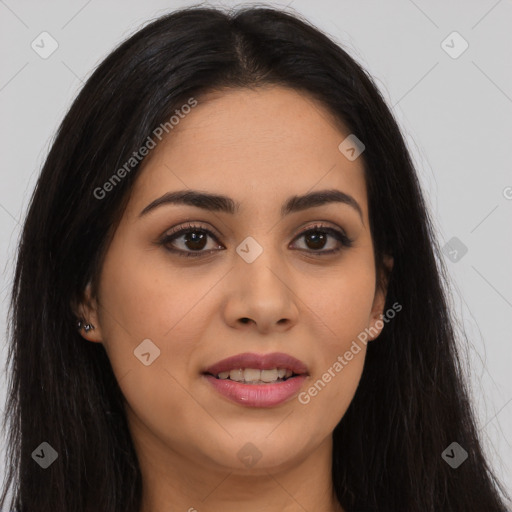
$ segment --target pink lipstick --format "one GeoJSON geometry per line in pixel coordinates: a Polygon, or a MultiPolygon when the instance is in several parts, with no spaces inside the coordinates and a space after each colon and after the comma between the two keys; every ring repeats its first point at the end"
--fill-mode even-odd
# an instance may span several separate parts
{"type": "Polygon", "coordinates": [[[220,361],[204,370],[203,374],[212,387],[220,394],[226,398],[239,404],[251,407],[272,407],[280,404],[290,399],[297,394],[309,374],[307,366],[301,361],[287,354],[281,353],[260,354],[250,353],[243,353],[220,361]]]}

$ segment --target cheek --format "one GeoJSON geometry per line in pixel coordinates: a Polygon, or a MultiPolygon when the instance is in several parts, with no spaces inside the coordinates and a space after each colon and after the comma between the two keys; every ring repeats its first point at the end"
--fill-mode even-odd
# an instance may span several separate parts
{"type": "Polygon", "coordinates": [[[303,394],[298,397],[298,401],[308,412],[311,418],[322,417],[326,431],[334,428],[346,411],[356,391],[363,370],[366,348],[363,337],[357,338],[368,328],[374,296],[375,283],[370,260],[368,265],[345,266],[346,270],[340,270],[323,289],[315,288],[316,292],[309,294],[307,304],[311,309],[309,317],[317,327],[315,338],[322,340],[315,345],[317,352],[317,363],[303,394]]]}
{"type": "Polygon", "coordinates": [[[196,317],[195,310],[204,298],[208,291],[214,287],[220,276],[211,273],[194,272],[194,276],[185,271],[171,270],[168,262],[163,258],[149,258],[145,255],[138,255],[134,250],[122,252],[120,247],[113,246],[103,265],[100,294],[103,307],[100,308],[102,332],[108,345],[113,345],[128,340],[132,343],[138,343],[147,338],[165,343],[177,339],[182,340],[185,327],[194,329],[196,317]],[[175,335],[180,331],[180,336],[175,335]]]}
{"type": "MultiPolygon", "coordinates": [[[[182,425],[192,426],[198,417],[204,422],[210,422],[207,427],[219,437],[222,433],[219,424],[209,418],[200,404],[189,390],[195,373],[191,363],[194,359],[194,352],[200,349],[197,342],[201,337],[201,333],[211,320],[205,307],[208,303],[207,291],[213,288],[220,276],[205,275],[193,280],[185,272],[170,272],[168,266],[142,264],[112,250],[110,258],[104,262],[100,294],[104,307],[100,308],[102,332],[105,346],[115,375],[133,418],[137,418],[152,431],[157,433],[164,440],[186,443],[191,431],[182,425]],[[146,365],[134,352],[140,356],[148,351],[150,364],[146,365]],[[138,348],[143,341],[147,347],[142,353],[138,348]]],[[[215,308],[209,309],[215,313],[215,308]]]]}
{"type": "Polygon", "coordinates": [[[218,318],[218,304],[212,304],[213,291],[223,273],[198,268],[186,271],[170,270],[169,262],[164,258],[149,258],[133,250],[123,250],[120,245],[112,245],[103,266],[100,295],[104,307],[100,308],[100,320],[104,344],[115,374],[128,401],[134,407],[140,406],[142,411],[148,403],[161,411],[173,409],[177,414],[190,413],[190,396],[182,390],[189,388],[197,373],[197,354],[206,348],[199,343],[205,337],[204,333],[218,318]],[[151,363],[147,366],[137,357],[148,352],[151,363]],[[148,348],[142,352],[139,348],[143,342],[148,348]]]}
{"type": "Polygon", "coordinates": [[[328,278],[323,279],[321,283],[313,278],[308,289],[306,304],[311,311],[308,315],[313,319],[317,318],[319,323],[324,325],[325,333],[324,340],[327,353],[343,351],[346,344],[350,344],[351,340],[368,327],[375,295],[375,276],[371,265],[347,265],[328,278]]]}

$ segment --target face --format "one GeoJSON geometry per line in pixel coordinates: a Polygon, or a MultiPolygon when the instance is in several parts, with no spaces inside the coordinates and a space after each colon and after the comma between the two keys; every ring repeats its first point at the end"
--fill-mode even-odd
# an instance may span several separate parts
{"type": "Polygon", "coordinates": [[[268,87],[255,90],[233,90],[205,96],[154,150],[137,179],[128,204],[102,264],[98,293],[85,307],[84,317],[97,327],[83,336],[104,344],[126,401],[127,416],[137,448],[190,461],[202,466],[250,471],[249,459],[258,461],[252,470],[289,467],[330,443],[331,434],[352,400],[362,373],[366,347],[357,336],[373,327],[371,339],[378,335],[385,296],[377,285],[362,159],[349,160],[337,147],[350,133],[340,129],[319,102],[286,88],[268,87]],[[176,199],[181,191],[227,198],[196,197],[192,200],[176,199]],[[324,195],[302,198],[323,191],[324,195]]]}

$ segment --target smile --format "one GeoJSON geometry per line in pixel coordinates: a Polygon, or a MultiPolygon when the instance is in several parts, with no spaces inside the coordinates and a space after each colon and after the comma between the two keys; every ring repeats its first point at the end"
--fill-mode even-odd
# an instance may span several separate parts
{"type": "Polygon", "coordinates": [[[272,407],[283,403],[289,400],[298,393],[309,373],[306,364],[287,354],[277,353],[262,355],[250,353],[244,353],[220,361],[204,371],[203,375],[216,392],[225,398],[240,405],[251,407],[272,407]]]}

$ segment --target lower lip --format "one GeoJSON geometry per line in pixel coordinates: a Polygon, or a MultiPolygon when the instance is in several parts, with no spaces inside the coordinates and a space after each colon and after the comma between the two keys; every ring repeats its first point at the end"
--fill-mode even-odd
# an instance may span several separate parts
{"type": "Polygon", "coordinates": [[[306,379],[305,375],[298,376],[273,384],[247,384],[241,383],[227,379],[218,379],[210,375],[205,376],[210,383],[220,394],[236,403],[250,407],[270,407],[278,405],[288,400],[295,395],[296,395],[306,379]]]}

